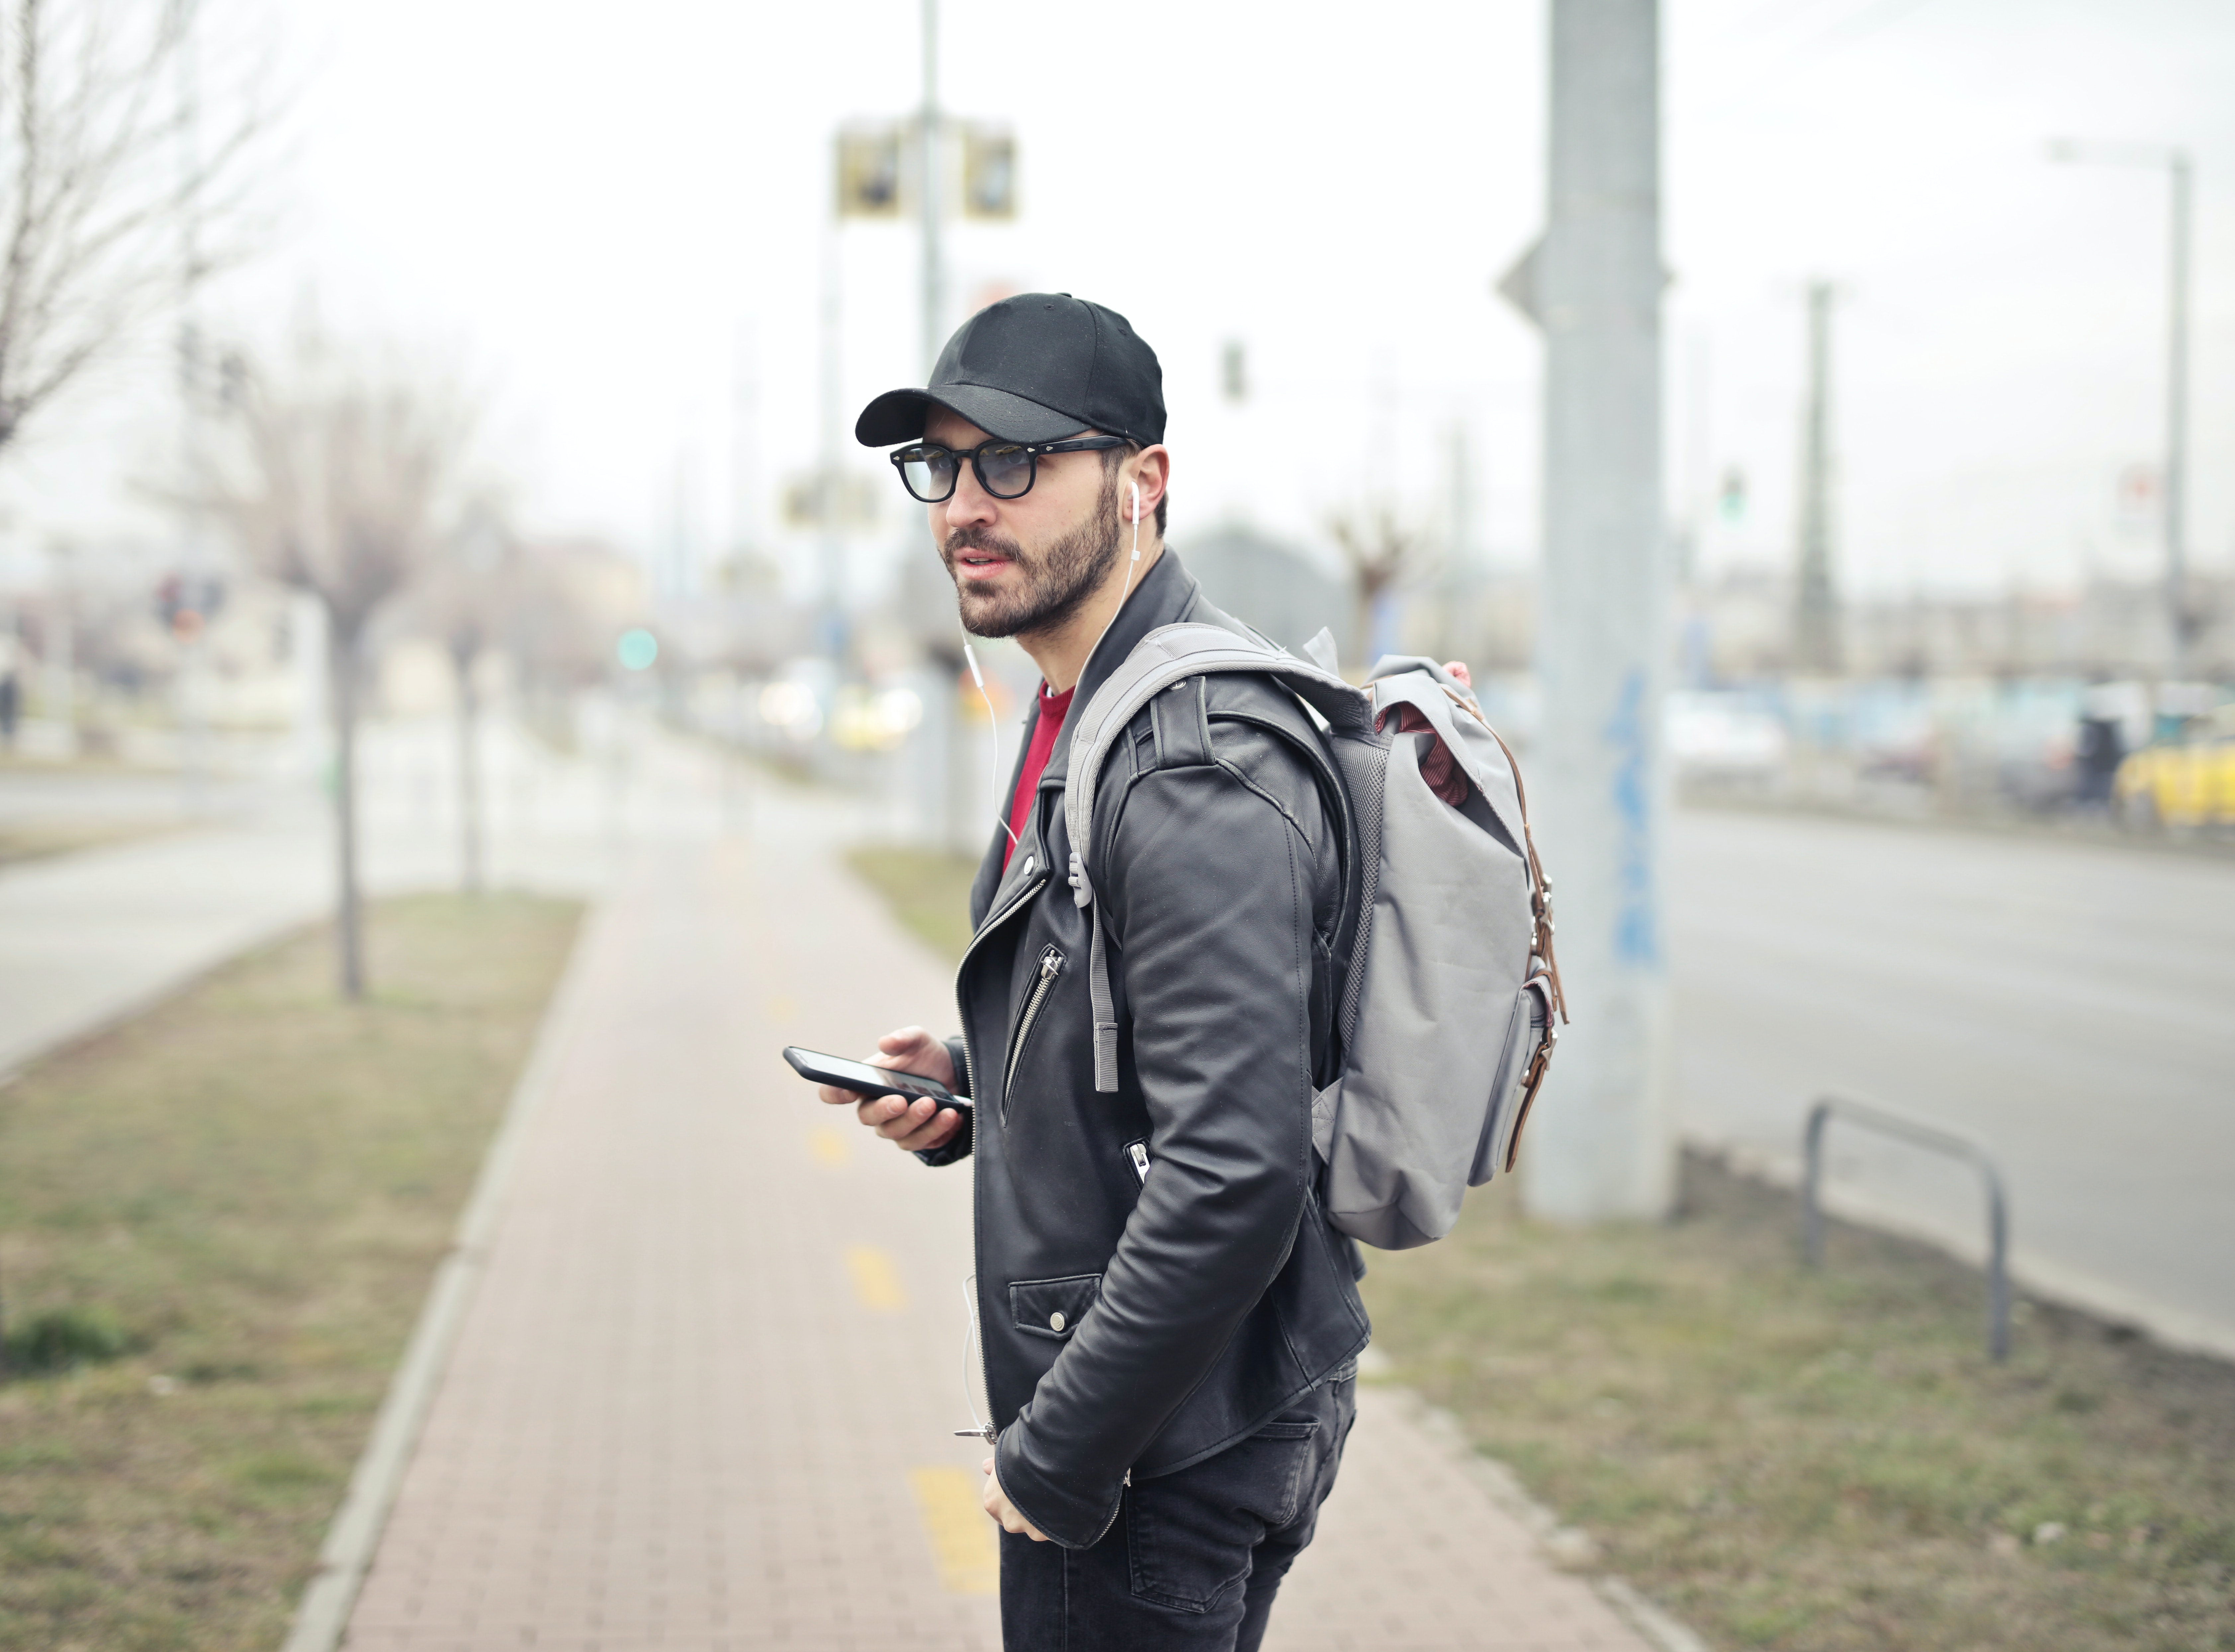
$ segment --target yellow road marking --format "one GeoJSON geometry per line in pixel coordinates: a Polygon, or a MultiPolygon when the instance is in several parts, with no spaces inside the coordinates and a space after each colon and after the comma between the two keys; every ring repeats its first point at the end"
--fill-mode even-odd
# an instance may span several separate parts
{"type": "Polygon", "coordinates": [[[823,1126],[809,1132],[808,1144],[811,1156],[819,1163],[827,1166],[842,1166],[848,1163],[850,1157],[851,1140],[850,1135],[836,1129],[823,1126]]]}
{"type": "Polygon", "coordinates": [[[999,1552],[996,1529],[980,1503],[981,1475],[954,1466],[925,1466],[910,1470],[909,1478],[924,1528],[932,1545],[942,1586],[951,1593],[991,1596],[998,1592],[999,1552]]]}
{"type": "Polygon", "coordinates": [[[865,1308],[882,1311],[895,1311],[904,1307],[906,1299],[896,1268],[889,1254],[877,1247],[855,1246],[848,1249],[846,1259],[858,1299],[865,1308]]]}

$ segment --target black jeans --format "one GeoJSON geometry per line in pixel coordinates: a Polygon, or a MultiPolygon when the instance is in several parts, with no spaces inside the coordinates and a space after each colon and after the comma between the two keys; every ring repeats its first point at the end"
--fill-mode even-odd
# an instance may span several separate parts
{"type": "Polygon", "coordinates": [[[1320,1507],[1332,1488],[1354,1412],[1354,1374],[1315,1388],[1247,1439],[1189,1468],[1136,1484],[1124,1491],[1119,1516],[1102,1539],[1089,1550],[1073,1550],[1006,1532],[1000,1536],[1000,1590],[1005,1652],[1258,1652],[1276,1593],[1293,1561],[1312,1539],[1320,1507]]]}

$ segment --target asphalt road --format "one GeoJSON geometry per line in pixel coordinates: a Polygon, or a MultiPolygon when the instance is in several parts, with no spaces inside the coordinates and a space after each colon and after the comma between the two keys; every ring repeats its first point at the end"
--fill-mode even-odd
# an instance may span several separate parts
{"type": "MultiPolygon", "coordinates": [[[[1796,1162],[1803,1115],[1815,1094],[1841,1091],[1967,1128],[1990,1144],[2009,1180],[2018,1274],[2042,1289],[2142,1322],[2175,1341],[2235,1351],[2235,862],[2077,843],[1800,817],[1682,810],[1673,817],[1668,872],[1679,1117],[1688,1137],[1789,1165],[1796,1162]]],[[[1853,1202],[1981,1249],[1976,1183],[1914,1150],[1874,1144],[1834,1127],[1832,1171],[1853,1202]]]]}
{"type": "MultiPolygon", "coordinates": [[[[0,773],[0,823],[43,820],[142,821],[177,829],[150,838],[0,868],[0,1078],[58,1043],[127,1014],[239,951],[331,911],[335,887],[330,810],[308,781],[232,779],[208,787],[205,815],[185,817],[177,777],[18,770],[0,773]]],[[[600,764],[547,753],[503,722],[492,722],[485,745],[488,876],[495,884],[581,895],[599,890],[633,844],[677,835],[704,838],[748,801],[726,771],[691,747],[636,729],[622,759],[600,764]]],[[[368,724],[361,751],[364,883],[375,895],[456,886],[459,873],[453,739],[444,723],[368,724]]]]}

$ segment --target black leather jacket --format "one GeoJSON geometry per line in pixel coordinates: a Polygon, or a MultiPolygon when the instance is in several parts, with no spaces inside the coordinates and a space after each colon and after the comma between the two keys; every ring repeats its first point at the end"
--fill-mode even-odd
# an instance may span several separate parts
{"type": "MultiPolygon", "coordinates": [[[[978,1309],[1001,1486],[1028,1520],[1065,1546],[1091,1545],[1116,1518],[1125,1481],[1175,1472],[1229,1446],[1352,1361],[1368,1340],[1356,1249],[1327,1223],[1317,1202],[1309,1112],[1314,1082],[1327,1065],[1347,843],[1344,811],[1323,744],[1292,697],[1260,677],[1229,674],[1193,678],[1157,696],[1109,756],[1097,793],[1095,869],[1120,1024],[1119,1091],[1095,1092],[1086,964],[1090,934],[1069,884],[1063,790],[1072,728],[1066,722],[1039,787],[1031,824],[1004,870],[998,830],[972,893],[975,937],[957,975],[964,1038],[950,1045],[975,1105],[974,1135],[922,1157],[934,1164],[973,1157],[978,1309]]],[[[1142,635],[1176,620],[1234,624],[1211,606],[1169,549],[1141,580],[1078,685],[1072,718],[1142,635]]]]}

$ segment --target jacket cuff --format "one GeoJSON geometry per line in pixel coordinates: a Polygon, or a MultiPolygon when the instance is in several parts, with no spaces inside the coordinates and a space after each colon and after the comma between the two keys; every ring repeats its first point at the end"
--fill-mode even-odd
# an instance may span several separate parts
{"type": "MultiPolygon", "coordinates": [[[[934,1150],[921,1150],[914,1154],[924,1164],[936,1168],[954,1164],[969,1156],[974,1145],[974,1111],[964,1111],[961,1127],[947,1143],[934,1150]]],[[[965,1042],[959,1037],[943,1040],[954,1073],[959,1076],[967,1072],[965,1042]]]]}
{"type": "Polygon", "coordinates": [[[995,1452],[995,1473],[1003,1492],[1025,1519],[1061,1547],[1075,1550],[1090,1549],[1107,1533],[1119,1513],[1124,1485],[1123,1478],[1098,1489],[1056,1481],[1035,1459],[1039,1454],[1030,1437],[1028,1406],[1000,1435],[995,1452]]]}
{"type": "Polygon", "coordinates": [[[960,1126],[947,1142],[934,1149],[916,1150],[914,1156],[925,1164],[936,1168],[954,1164],[969,1156],[973,1150],[974,1132],[974,1110],[962,1110],[960,1126]]]}

